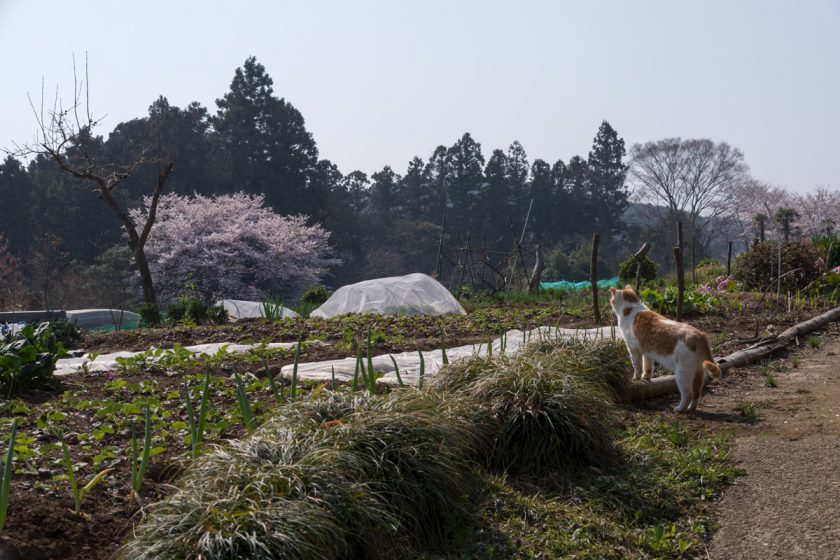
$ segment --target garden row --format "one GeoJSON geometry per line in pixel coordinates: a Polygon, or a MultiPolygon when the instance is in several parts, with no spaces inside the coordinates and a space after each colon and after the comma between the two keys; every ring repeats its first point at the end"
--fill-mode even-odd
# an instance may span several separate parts
{"type": "MultiPolygon", "coordinates": [[[[475,548],[475,538],[465,538],[465,528],[476,528],[477,504],[506,476],[578,478],[584,466],[605,473],[602,485],[615,476],[639,468],[638,457],[617,441],[618,427],[614,396],[627,380],[626,352],[620,344],[541,340],[517,355],[462,360],[443,369],[426,390],[399,389],[384,395],[328,390],[277,408],[250,437],[228,443],[197,458],[176,483],[174,492],[146,508],[146,517],[120,552],[124,558],[389,558],[451,553],[460,546],[475,548]]],[[[723,454],[709,445],[702,456],[681,466],[680,495],[668,496],[669,485],[649,496],[615,496],[621,507],[608,516],[609,522],[633,527],[622,532],[611,526],[597,544],[561,539],[551,547],[586,546],[620,555],[681,553],[699,545],[698,529],[677,528],[686,492],[708,498],[732,473],[722,468],[723,454]]],[[[686,446],[689,436],[672,426],[676,432],[671,445],[686,446]]]]}

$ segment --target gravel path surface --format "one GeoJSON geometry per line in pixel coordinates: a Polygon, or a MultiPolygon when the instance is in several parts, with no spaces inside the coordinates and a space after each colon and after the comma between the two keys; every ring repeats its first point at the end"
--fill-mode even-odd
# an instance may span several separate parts
{"type": "Polygon", "coordinates": [[[726,380],[703,399],[702,413],[690,422],[714,423],[723,430],[731,429],[734,436],[731,458],[747,474],[724,492],[723,499],[712,507],[718,527],[708,545],[708,558],[715,560],[741,560],[778,558],[819,560],[840,558],[840,335],[835,324],[830,332],[823,333],[818,349],[805,344],[782,361],[789,370],[770,373],[777,378],[778,387],[770,387],[761,373],[753,370],[726,380]],[[738,404],[748,402],[757,404],[758,418],[754,423],[733,422],[738,404]]]}

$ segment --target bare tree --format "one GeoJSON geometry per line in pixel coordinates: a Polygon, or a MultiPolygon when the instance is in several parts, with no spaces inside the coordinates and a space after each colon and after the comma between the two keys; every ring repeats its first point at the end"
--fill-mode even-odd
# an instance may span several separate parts
{"type": "Polygon", "coordinates": [[[669,138],[658,141],[634,145],[631,149],[631,167],[630,176],[638,198],[664,209],[665,217],[672,225],[681,220],[688,226],[688,236],[701,239],[708,224],[728,209],[727,200],[736,186],[745,180],[747,172],[742,153],[724,142],[716,144],[709,139],[691,139],[669,138]]]}
{"type": "Polygon", "coordinates": [[[40,109],[29,99],[37,122],[36,138],[33,143],[19,146],[11,153],[20,157],[43,156],[54,160],[60,168],[71,176],[93,184],[95,191],[121,223],[127,235],[128,244],[140,277],[145,303],[156,304],[155,290],[144,248],[155,220],[157,205],[165,184],[174,167],[174,163],[163,158],[159,133],[155,150],[148,146],[139,148],[132,161],[121,163],[100,160],[96,151],[96,139],[93,134],[94,129],[100,124],[100,120],[92,117],[90,110],[87,66],[85,62],[85,82],[80,82],[76,75],[76,67],[74,58],[74,88],[72,104],[66,108],[57,92],[51,109],[44,110],[44,92],[42,87],[40,109]],[[135,222],[124,203],[116,197],[115,189],[145,165],[156,165],[158,169],[157,178],[150,201],[149,210],[143,223],[135,222]]]}

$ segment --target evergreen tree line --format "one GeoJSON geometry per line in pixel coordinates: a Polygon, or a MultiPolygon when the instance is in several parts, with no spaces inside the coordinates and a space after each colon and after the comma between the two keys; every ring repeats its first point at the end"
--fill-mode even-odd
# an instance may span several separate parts
{"type": "MultiPolygon", "coordinates": [[[[621,217],[628,205],[624,142],[606,120],[600,125],[588,155],[550,162],[540,159],[530,162],[523,146],[516,140],[506,150],[494,149],[486,159],[480,144],[467,132],[450,146],[439,145],[427,159],[413,157],[402,174],[388,166],[369,175],[358,170],[343,174],[334,163],[320,157],[317,145],[300,112],[286,100],[275,95],[272,79],[252,56],[235,73],[229,91],[216,101],[215,115],[196,102],[179,109],[162,96],[151,105],[147,116],[118,124],[107,138],[93,137],[88,144],[100,160],[119,164],[133,161],[141,150],[158,150],[176,165],[165,187],[168,193],[215,195],[237,192],[264,193],[267,204],[282,215],[304,214],[330,231],[336,255],[344,261],[326,281],[335,287],[365,278],[414,272],[435,273],[444,217],[442,276],[454,267],[465,242],[489,255],[509,253],[528,216],[525,241],[529,249],[539,243],[544,251],[571,253],[597,233],[609,239],[622,231],[621,217]]],[[[7,242],[9,251],[26,263],[36,262],[35,255],[48,250],[62,258],[55,261],[101,266],[103,255],[115,256],[113,248],[122,244],[120,224],[86,184],[62,171],[52,160],[38,156],[26,165],[9,155],[0,165],[0,232],[7,242]]],[[[121,186],[119,195],[127,207],[137,207],[155,182],[159,169],[149,165],[138,168],[121,186]]]]}

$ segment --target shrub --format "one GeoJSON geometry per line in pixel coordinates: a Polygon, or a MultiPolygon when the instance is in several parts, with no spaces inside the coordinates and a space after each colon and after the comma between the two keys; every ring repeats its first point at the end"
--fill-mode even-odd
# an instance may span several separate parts
{"type": "Polygon", "coordinates": [[[208,307],[207,312],[207,318],[210,323],[215,324],[225,324],[229,319],[229,315],[226,309],[221,305],[216,305],[208,307]]]}
{"type": "Polygon", "coordinates": [[[15,339],[0,345],[0,394],[7,397],[26,389],[53,389],[57,383],[53,375],[57,359],[65,355],[63,346],[56,339],[48,323],[42,323],[37,329],[31,324],[27,325],[16,335],[15,339]]]}
{"type": "Polygon", "coordinates": [[[159,307],[155,304],[151,303],[144,303],[138,310],[144,325],[149,326],[159,326],[162,322],[162,318],[159,307]]]}
{"type": "Polygon", "coordinates": [[[832,269],[840,264],[840,235],[834,234],[829,235],[822,235],[814,238],[813,243],[817,246],[821,258],[827,261],[828,268],[832,269]]]}
{"type": "Polygon", "coordinates": [[[181,322],[200,325],[207,324],[224,324],[228,319],[228,314],[223,306],[209,306],[197,299],[190,297],[182,296],[179,300],[168,306],[166,312],[168,319],[171,323],[177,323],[181,322]]]}
{"type": "Polygon", "coordinates": [[[718,277],[726,276],[726,266],[711,258],[705,258],[697,266],[695,271],[698,284],[719,284],[718,277]]]}
{"type": "Polygon", "coordinates": [[[301,297],[301,302],[306,304],[315,305],[320,305],[327,301],[331,294],[323,285],[317,284],[306,289],[301,297]]]}
{"type": "MultiPolygon", "coordinates": [[[[584,244],[571,251],[561,246],[549,251],[546,257],[543,278],[553,281],[565,280],[572,281],[584,281],[589,279],[591,264],[591,246],[584,244]]],[[[600,277],[607,277],[613,275],[613,269],[609,264],[599,258],[597,265],[600,277]]]]}
{"type": "MultiPolygon", "coordinates": [[[[620,279],[624,282],[630,282],[635,281],[639,260],[634,255],[620,262],[618,274],[620,279]]],[[[641,264],[641,277],[642,281],[650,281],[656,278],[657,270],[657,264],[646,256],[645,256],[641,264]]]]}
{"type": "Polygon", "coordinates": [[[185,301],[179,300],[174,303],[167,306],[166,314],[169,322],[176,323],[184,320],[186,313],[187,308],[185,301]]]}
{"type": "Polygon", "coordinates": [[[197,324],[205,324],[208,320],[208,306],[204,303],[195,299],[188,299],[184,301],[186,318],[197,324]]]}
{"type": "MultiPolygon", "coordinates": [[[[777,242],[765,242],[738,256],[733,266],[733,274],[736,280],[747,290],[765,290],[778,275],[778,254],[779,246],[777,242]],[[774,273],[771,279],[771,269],[774,273]]],[[[811,241],[783,243],[781,247],[782,273],[797,270],[781,279],[781,291],[794,291],[799,288],[803,288],[818,277],[821,272],[819,262],[821,255],[817,247],[811,241]]]]}

